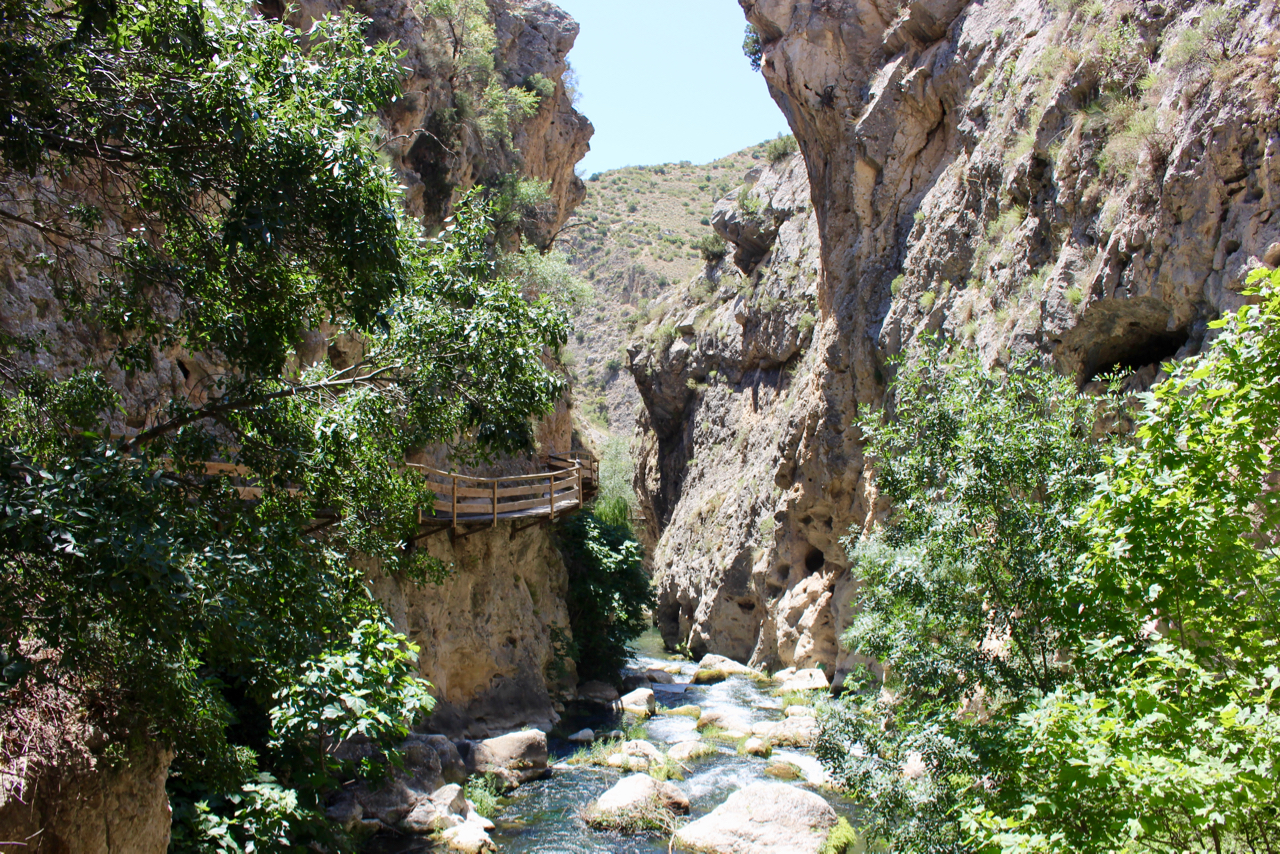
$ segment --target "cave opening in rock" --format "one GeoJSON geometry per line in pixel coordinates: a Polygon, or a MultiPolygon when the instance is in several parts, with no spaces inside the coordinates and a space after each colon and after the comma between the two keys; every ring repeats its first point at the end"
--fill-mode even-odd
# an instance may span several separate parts
{"type": "Polygon", "coordinates": [[[1127,335],[1113,337],[1096,351],[1084,373],[1086,384],[1106,375],[1116,374],[1127,376],[1150,365],[1158,365],[1173,358],[1190,339],[1190,331],[1185,327],[1174,330],[1155,330],[1131,323],[1127,335]]]}
{"type": "Polygon", "coordinates": [[[805,559],[805,566],[807,574],[811,575],[821,570],[825,564],[825,556],[823,552],[816,548],[811,548],[805,559]]]}

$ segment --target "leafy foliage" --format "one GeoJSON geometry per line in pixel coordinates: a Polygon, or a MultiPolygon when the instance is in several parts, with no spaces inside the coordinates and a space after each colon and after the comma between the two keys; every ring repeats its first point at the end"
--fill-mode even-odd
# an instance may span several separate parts
{"type": "Polygon", "coordinates": [[[777,165],[793,155],[799,150],[797,141],[794,135],[785,135],[779,134],[776,139],[768,143],[766,150],[766,156],[771,164],[777,165]]]}
{"type": "MultiPolygon", "coordinates": [[[[40,368],[39,342],[5,338],[0,361],[0,704],[19,704],[38,686],[55,684],[75,693],[113,743],[156,742],[174,747],[175,850],[288,850],[326,842],[317,811],[324,788],[351,771],[333,758],[335,742],[353,734],[393,740],[430,704],[409,648],[369,596],[364,579],[370,560],[417,583],[437,580],[447,569],[410,545],[432,494],[401,461],[430,443],[448,443],[457,459],[473,460],[528,447],[531,417],[548,411],[565,386],[544,358],[567,340],[564,316],[547,297],[527,297],[498,254],[492,210],[480,191],[462,199],[444,231],[429,240],[401,212],[400,189],[374,148],[372,114],[395,94],[400,70],[389,46],[365,46],[362,19],[349,15],[319,21],[308,34],[235,8],[172,0],[77,5],[51,15],[46,4],[9,0],[1,16],[0,215],[46,238],[44,257],[69,322],[104,333],[102,362],[58,378],[40,368]],[[107,379],[117,368],[159,388],[159,358],[176,353],[209,369],[161,407],[139,412],[107,379]],[[343,345],[309,364],[300,345],[319,333],[343,345]],[[209,470],[206,460],[237,464],[244,473],[236,483],[209,470]],[[110,440],[124,416],[144,427],[126,440],[110,440]]],[[[475,54],[456,44],[459,74],[484,74],[483,37],[475,54]]]]}
{"type": "Polygon", "coordinates": [[[762,64],[763,45],[759,31],[754,25],[748,24],[745,30],[742,46],[743,53],[748,59],[753,71],[760,72],[762,64]]]}
{"type": "Polygon", "coordinates": [[[1058,594],[1085,545],[1071,522],[1075,510],[1088,496],[1102,464],[1102,449],[1091,437],[1098,401],[1078,394],[1072,382],[1022,365],[1003,375],[987,373],[971,354],[946,358],[936,352],[916,366],[900,366],[886,410],[893,418],[865,423],[880,492],[895,508],[887,524],[864,542],[846,541],[855,572],[865,579],[855,619],[842,640],[849,649],[882,663],[892,699],[877,692],[855,692],[825,717],[817,751],[840,784],[868,802],[868,837],[889,839],[906,850],[946,852],[968,848],[954,813],[966,797],[999,798],[1010,772],[1004,745],[1013,720],[1036,691],[1049,691],[1066,677],[1057,657],[1067,612],[1058,594]]]}
{"type": "Polygon", "coordinates": [[[1001,813],[974,810],[969,824],[988,849],[1006,851],[1139,850],[1264,850],[1274,847],[1280,807],[1275,782],[1280,756],[1276,616],[1280,529],[1280,498],[1274,490],[1275,428],[1280,407],[1280,273],[1256,274],[1260,301],[1215,324],[1222,332],[1206,352],[1175,367],[1170,378],[1145,396],[1135,447],[1119,449],[1081,520],[1093,546],[1073,579],[1072,594],[1082,600],[1079,678],[1045,697],[1021,719],[1017,744],[1024,767],[1022,803],[1001,813]]]}
{"type": "Polygon", "coordinates": [[[653,594],[642,564],[642,547],[632,536],[628,525],[602,519],[599,512],[577,514],[560,524],[558,534],[569,575],[568,608],[573,641],[569,653],[576,663],[579,679],[614,682],[629,656],[628,643],[643,633],[647,626],[646,613],[654,604],[653,594]]]}
{"type": "Polygon", "coordinates": [[[715,265],[724,259],[728,252],[728,247],[723,238],[715,234],[707,234],[693,244],[700,254],[707,265],[715,265]]]}
{"type": "MultiPolygon", "coordinates": [[[[922,388],[919,378],[898,377],[899,426],[872,432],[880,482],[900,507],[887,533],[853,551],[870,573],[863,614],[847,637],[857,649],[884,661],[892,702],[861,692],[824,720],[818,751],[842,784],[868,799],[871,832],[906,850],[1016,852],[1261,851],[1274,849],[1280,808],[1275,782],[1280,758],[1276,619],[1280,499],[1274,487],[1276,425],[1280,411],[1280,272],[1255,273],[1256,300],[1215,325],[1223,331],[1203,354],[1169,368],[1171,376],[1143,397],[1133,444],[1113,442],[1106,457],[1084,442],[1081,454],[1058,459],[1059,474],[1036,485],[1004,466],[1025,448],[1037,456],[1047,453],[1025,425],[1045,419],[1044,409],[991,411],[977,400],[940,423],[984,422],[992,441],[966,477],[952,478],[955,448],[934,438],[931,413],[946,412],[950,380],[913,397],[900,389],[922,388]],[[986,536],[967,541],[952,523],[971,517],[970,494],[985,495],[1014,516],[1029,519],[1028,498],[1050,513],[1033,527],[1005,528],[998,513],[978,529],[986,536]],[[995,568],[1026,600],[999,595],[1009,586],[980,584],[995,568]],[[1079,479],[1096,468],[1091,496],[1079,488],[1079,479]],[[953,613],[929,605],[952,601],[953,613]],[[966,561],[983,570],[966,576],[966,561]],[[1003,648],[983,649],[993,636],[1003,648]]],[[[1079,405],[1054,403],[1048,422],[1079,405]]]]}

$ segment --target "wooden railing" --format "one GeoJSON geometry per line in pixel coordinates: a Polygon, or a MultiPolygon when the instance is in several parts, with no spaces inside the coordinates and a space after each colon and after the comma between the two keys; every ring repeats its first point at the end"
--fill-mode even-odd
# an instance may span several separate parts
{"type": "Polygon", "coordinates": [[[599,481],[599,461],[589,451],[572,451],[562,454],[551,453],[542,459],[549,469],[561,471],[571,470],[575,466],[581,466],[583,470],[583,487],[589,495],[594,495],[598,489],[599,481]]]}
{"type": "Polygon", "coordinates": [[[581,509],[584,504],[588,467],[575,463],[568,469],[557,469],[543,473],[486,478],[470,476],[419,465],[410,466],[424,475],[435,494],[435,504],[432,512],[420,511],[419,523],[426,525],[443,523],[450,527],[477,523],[495,525],[502,520],[545,516],[553,521],[558,516],[581,509]]]}
{"type": "MultiPolygon", "coordinates": [[[[444,471],[427,466],[407,463],[407,467],[422,474],[436,495],[433,511],[419,510],[419,525],[457,529],[462,524],[479,524],[495,525],[502,520],[544,517],[550,520],[578,510],[597,493],[599,481],[599,462],[587,451],[573,451],[563,454],[549,454],[543,458],[547,471],[533,474],[492,477],[477,477],[444,471]]],[[[233,486],[243,500],[260,499],[264,489],[251,483],[254,473],[247,467],[230,462],[202,462],[206,474],[241,479],[233,486]]],[[[298,495],[299,489],[288,488],[290,494],[298,495]]]]}

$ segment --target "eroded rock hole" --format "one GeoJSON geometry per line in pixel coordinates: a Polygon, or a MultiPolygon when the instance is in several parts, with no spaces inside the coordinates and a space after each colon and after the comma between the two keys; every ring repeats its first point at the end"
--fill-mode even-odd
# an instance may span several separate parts
{"type": "Polygon", "coordinates": [[[1086,383],[1106,375],[1115,374],[1127,376],[1151,365],[1158,365],[1173,358],[1189,340],[1190,334],[1187,328],[1170,331],[1148,329],[1131,323],[1128,334],[1110,339],[1098,348],[1085,372],[1086,383]]]}
{"type": "Polygon", "coordinates": [[[805,559],[805,567],[807,574],[811,575],[820,571],[825,564],[825,556],[823,552],[816,548],[812,548],[807,555],[805,559]]]}

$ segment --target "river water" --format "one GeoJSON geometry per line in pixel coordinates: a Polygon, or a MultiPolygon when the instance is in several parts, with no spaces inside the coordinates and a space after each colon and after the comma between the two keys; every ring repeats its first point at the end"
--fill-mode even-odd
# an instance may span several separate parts
{"type": "MultiPolygon", "coordinates": [[[[575,744],[552,738],[549,745],[557,768],[550,778],[523,785],[504,800],[494,820],[498,828],[491,835],[500,852],[540,854],[655,854],[669,851],[666,838],[621,835],[590,830],[579,816],[584,807],[624,776],[619,770],[562,764],[575,751],[575,744]]],[[[647,739],[664,751],[676,743],[698,738],[693,717],[662,714],[662,709],[695,703],[705,712],[715,710],[746,724],[783,718],[780,701],[747,677],[735,676],[713,686],[654,686],[659,712],[646,722],[647,739]]],[[[759,781],[779,782],[764,772],[771,760],[737,754],[733,745],[717,744],[717,754],[688,762],[684,780],[672,781],[691,799],[690,821],[708,813],[740,787],[759,781]]],[[[821,794],[840,814],[853,818],[853,804],[820,786],[823,776],[821,765],[805,750],[775,750],[772,757],[792,763],[804,772],[805,778],[790,782],[821,794]]],[[[680,666],[677,682],[688,682],[697,666],[664,654],[655,631],[639,640],[632,665],[638,668],[680,666]]],[[[568,716],[561,726],[568,733],[581,725],[607,732],[622,721],[568,716]]]]}

